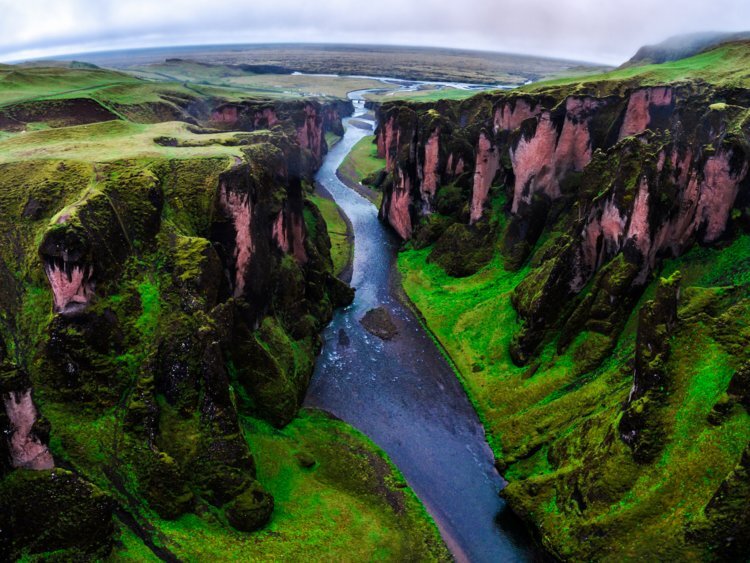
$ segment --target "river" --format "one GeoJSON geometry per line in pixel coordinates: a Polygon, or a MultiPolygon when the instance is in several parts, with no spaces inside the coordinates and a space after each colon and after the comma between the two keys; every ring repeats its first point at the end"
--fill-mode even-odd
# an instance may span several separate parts
{"type": "MultiPolygon", "coordinates": [[[[504,482],[493,466],[493,457],[478,417],[454,373],[412,312],[402,305],[397,298],[396,258],[399,242],[389,229],[378,220],[376,207],[337,179],[336,171],[346,155],[361,138],[372,133],[373,123],[369,120],[370,130],[347,125],[345,135],[327,155],[316,177],[318,183],[329,192],[351,221],[355,238],[352,285],[357,290],[353,304],[338,311],[324,333],[325,342],[304,405],[323,409],[342,419],[366,434],[388,454],[436,522],[446,544],[458,562],[527,561],[534,559],[534,546],[498,495],[504,482]],[[399,332],[393,340],[384,341],[366,331],[359,322],[368,309],[382,306],[388,310],[399,332]]],[[[355,108],[354,118],[361,120],[365,112],[362,92],[350,93],[355,108]]]]}

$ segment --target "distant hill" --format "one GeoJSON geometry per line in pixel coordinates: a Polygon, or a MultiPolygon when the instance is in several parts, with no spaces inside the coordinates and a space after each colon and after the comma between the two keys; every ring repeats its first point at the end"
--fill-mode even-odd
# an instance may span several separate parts
{"type": "Polygon", "coordinates": [[[100,67],[91,63],[78,61],[74,60],[70,61],[66,60],[54,60],[46,59],[48,60],[30,61],[15,65],[16,67],[29,68],[33,68],[42,67],[49,68],[53,67],[57,68],[80,69],[99,69],[100,67]]]}
{"type": "Polygon", "coordinates": [[[623,64],[621,68],[645,64],[659,64],[693,56],[703,51],[727,42],[750,39],[750,31],[732,33],[722,32],[703,32],[673,36],[655,45],[647,45],[640,48],[632,58],[623,64]]]}

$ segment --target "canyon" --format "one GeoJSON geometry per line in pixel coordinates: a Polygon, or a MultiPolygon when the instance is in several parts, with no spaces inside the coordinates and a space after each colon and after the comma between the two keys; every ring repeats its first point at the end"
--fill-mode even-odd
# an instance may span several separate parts
{"type": "MultiPolygon", "coordinates": [[[[631,65],[607,74],[565,78],[454,100],[373,102],[368,91],[352,91],[346,99],[251,98],[226,91],[116,76],[132,96],[100,97],[49,105],[49,100],[12,102],[0,111],[0,397],[0,558],[118,559],[297,559],[319,554],[335,559],[460,561],[657,559],[740,560],[747,557],[750,426],[747,316],[750,308],[750,91],[744,76],[750,44],[739,40],[642,73],[631,65]],[[362,179],[379,208],[340,181],[339,168],[354,146],[371,133],[383,170],[362,179]],[[350,284],[336,277],[330,251],[333,234],[354,242],[350,284]],[[327,198],[348,232],[334,233],[316,202],[327,198]]],[[[64,69],[85,83],[111,71],[64,69]]]]}
{"type": "MultiPolygon", "coordinates": [[[[63,157],[2,163],[0,294],[4,316],[0,333],[0,428],[7,439],[0,440],[0,558],[14,560],[27,553],[44,558],[53,552],[66,559],[97,560],[127,549],[118,537],[163,560],[181,560],[218,543],[223,551],[247,554],[246,534],[268,526],[280,526],[256,550],[287,553],[306,545],[284,542],[283,535],[314,528],[317,542],[330,544],[342,532],[336,502],[360,505],[365,517],[350,533],[373,536],[360,549],[388,549],[397,557],[448,558],[436,529],[406,486],[378,448],[344,423],[301,407],[322,342],[319,334],[337,308],[352,302],[354,291],[334,276],[326,224],[311,200],[313,176],[327,153],[327,134],[343,133],[342,119],[353,111],[348,101],[221,102],[204,99],[188,101],[179,111],[189,114],[195,132],[187,139],[155,134],[144,143],[174,152],[161,157],[127,156],[127,149],[95,160],[75,159],[76,144],[68,146],[63,157]],[[331,522],[322,525],[317,517],[286,519],[290,469],[297,487],[318,489],[331,522]],[[276,462],[283,464],[286,479],[267,475],[276,462]],[[194,531],[186,537],[174,532],[176,525],[194,531]],[[360,468],[354,473],[340,469],[354,463],[360,468]],[[301,439],[291,437],[298,427],[305,428],[301,439]]],[[[316,495],[294,494],[290,509],[311,512],[316,495]]],[[[107,122],[79,125],[101,135],[128,124],[107,122]]],[[[152,113],[139,106],[138,116],[152,113]]]]}
{"type": "MultiPolygon", "coordinates": [[[[497,464],[510,483],[502,494],[556,557],[567,560],[619,558],[638,553],[660,558],[722,558],[747,553],[748,545],[735,534],[748,528],[747,515],[737,507],[748,501],[737,475],[746,475],[747,413],[728,390],[743,372],[745,332],[737,326],[717,329],[729,316],[746,314],[745,280],[750,150],[748,90],[724,79],[720,68],[711,80],[641,80],[627,71],[598,79],[543,84],[456,101],[411,104],[392,102],[379,107],[375,144],[386,166],[380,215],[406,244],[398,262],[408,294],[456,363],[487,427],[497,464]],[[676,493],[682,475],[712,474],[690,493],[676,493]],[[679,502],[692,507],[668,522],[658,521],[662,509],[679,502]],[[714,449],[689,452],[694,441],[713,440],[714,449]],[[716,291],[715,308],[705,309],[700,297],[716,291]],[[726,255],[737,261],[733,267],[710,266],[726,255]],[[703,352],[685,344],[690,337],[703,343],[703,352]],[[698,365],[721,367],[718,373],[696,371],[698,365]],[[688,392],[701,397],[701,408],[684,397],[688,392]]],[[[726,46],[728,74],[746,55],[746,41],[726,46]]]]}

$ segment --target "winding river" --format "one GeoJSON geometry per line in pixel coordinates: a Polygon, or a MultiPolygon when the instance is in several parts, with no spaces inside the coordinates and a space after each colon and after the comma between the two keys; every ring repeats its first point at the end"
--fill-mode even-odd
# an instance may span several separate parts
{"type": "MultiPolygon", "coordinates": [[[[356,288],[356,297],[352,305],[337,312],[324,333],[325,342],[305,402],[306,406],[324,409],[354,426],[367,435],[387,453],[435,520],[448,547],[458,562],[527,561],[535,558],[533,546],[498,494],[504,482],[493,466],[493,459],[482,425],[457,378],[417,319],[397,298],[396,257],[399,244],[394,235],[378,220],[375,206],[342,183],[335,173],[346,155],[361,138],[371,133],[375,124],[368,120],[369,130],[349,125],[347,118],[345,136],[326,156],[316,180],[329,192],[351,221],[355,237],[352,286],[356,288]],[[366,331],[359,322],[368,309],[382,306],[388,310],[399,333],[393,340],[384,341],[366,331]]],[[[361,120],[365,113],[363,92],[349,94],[355,108],[354,118],[361,120]]]]}

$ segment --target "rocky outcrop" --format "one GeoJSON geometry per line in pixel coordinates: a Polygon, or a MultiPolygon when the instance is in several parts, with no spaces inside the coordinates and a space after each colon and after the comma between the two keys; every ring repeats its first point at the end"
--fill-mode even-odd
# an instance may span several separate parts
{"type": "Polygon", "coordinates": [[[316,101],[268,103],[264,102],[243,101],[239,103],[225,103],[213,109],[207,122],[209,126],[229,130],[252,131],[271,129],[278,126],[292,128],[298,145],[304,149],[309,150],[318,166],[327,151],[325,133],[329,131],[339,135],[343,134],[342,119],[352,113],[351,104],[336,101],[321,103],[316,101]]]}
{"type": "Polygon", "coordinates": [[[667,87],[659,87],[655,88],[646,88],[634,91],[629,98],[627,107],[619,135],[620,138],[639,134],[648,129],[652,121],[652,114],[672,107],[672,89],[667,87]]]}
{"type": "Polygon", "coordinates": [[[147,162],[69,163],[15,164],[27,185],[0,201],[0,306],[0,505],[0,559],[58,550],[60,558],[105,559],[111,546],[113,496],[121,514],[153,514],[169,520],[208,505],[226,524],[245,532],[264,526],[273,513],[273,498],[256,479],[254,457],[243,434],[241,415],[262,418],[279,427],[289,423],[299,411],[320,345],[319,332],[332,316],[334,307],[350,302],[354,293],[334,276],[327,231],[321,214],[307,199],[312,177],[325,151],[325,130],[341,128],[338,105],[266,104],[257,115],[241,104],[219,108],[213,118],[226,129],[264,127],[252,135],[239,134],[243,158],[154,159],[147,162]],[[27,503],[34,502],[45,513],[32,523],[35,508],[27,503]],[[21,367],[28,367],[28,376],[18,383],[21,367]]]}
{"type": "Polygon", "coordinates": [[[646,303],[639,313],[633,382],[619,427],[621,439],[633,449],[634,458],[641,463],[651,461],[659,452],[663,444],[664,434],[659,419],[659,409],[668,398],[671,385],[666,367],[670,351],[669,338],[673,331],[677,320],[677,310],[680,293],[680,277],[678,272],[667,280],[662,279],[657,287],[655,299],[646,303]]]}
{"type": "Polygon", "coordinates": [[[3,396],[5,411],[9,421],[9,450],[12,467],[17,468],[36,470],[52,469],[55,464],[47,446],[34,434],[33,429],[38,417],[38,413],[31,396],[32,391],[30,388],[19,392],[11,391],[3,396]]]}
{"type": "Polygon", "coordinates": [[[3,509],[0,513],[0,549],[6,547],[5,553],[0,552],[8,561],[36,555],[44,559],[50,552],[73,553],[78,560],[96,560],[107,556],[112,547],[112,536],[114,531],[113,514],[114,504],[112,499],[95,486],[69,471],[58,469],[42,471],[16,471],[0,482],[0,505],[3,509]]]}
{"type": "Polygon", "coordinates": [[[481,133],[478,141],[472,197],[470,219],[473,224],[481,219],[490,188],[498,171],[500,163],[500,157],[499,152],[489,139],[485,133],[481,133]]]}
{"type": "MultiPolygon", "coordinates": [[[[621,252],[638,268],[628,299],[636,298],[663,256],[680,256],[696,242],[710,244],[719,241],[730,225],[731,213],[748,178],[750,151],[747,138],[731,132],[730,122],[738,113],[710,106],[717,93],[700,88],[682,85],[618,90],[604,96],[596,89],[579,88],[575,95],[554,88],[537,95],[508,93],[477,97],[464,102],[416,105],[386,104],[379,110],[378,145],[394,181],[386,187],[380,214],[403,239],[408,239],[423,225],[431,230],[433,223],[427,219],[435,208],[423,205],[425,190],[452,220],[472,226],[488,221],[489,200],[506,194],[507,227],[503,233],[506,264],[515,269],[525,261],[544,230],[559,221],[558,252],[517,291],[538,295],[532,307],[518,309],[524,324],[514,340],[511,354],[519,361],[529,358],[550,328],[559,325],[573,310],[567,306],[602,268],[621,252]],[[425,175],[422,155],[435,150],[442,174],[425,175]],[[450,172],[457,159],[473,163],[473,178],[467,187],[467,176],[450,172]],[[457,191],[469,188],[471,196],[463,201],[454,199],[457,191]],[[467,160],[462,153],[470,145],[473,155],[467,160]],[[530,286],[547,288],[539,294],[530,286]]],[[[515,303],[527,302],[521,295],[515,303]]]]}

